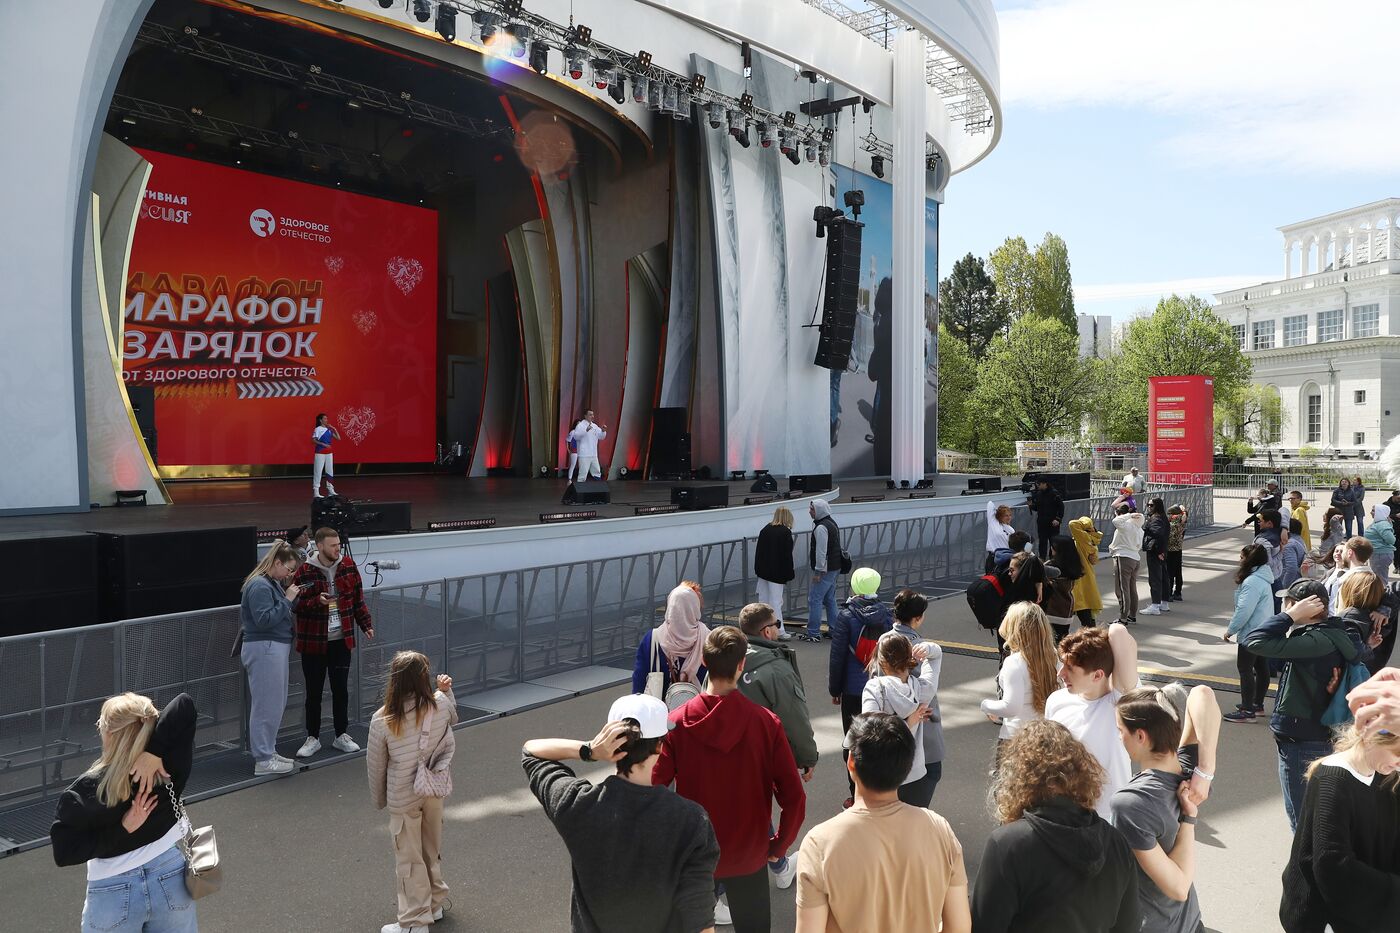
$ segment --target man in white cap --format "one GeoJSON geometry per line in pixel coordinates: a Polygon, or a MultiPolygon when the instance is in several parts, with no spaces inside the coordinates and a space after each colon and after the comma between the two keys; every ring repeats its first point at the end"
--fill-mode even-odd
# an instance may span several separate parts
{"type": "Polygon", "coordinates": [[[572,863],[571,930],[575,933],[632,933],[636,931],[714,932],[714,874],[720,853],[715,834],[704,808],[651,781],[663,740],[670,727],[666,704],[653,696],[639,694],[621,697],[611,705],[607,723],[590,743],[572,739],[535,739],[524,743],[521,760],[532,790],[570,852],[572,863]],[[596,784],[579,777],[562,761],[615,762],[616,772],[596,784]]]}

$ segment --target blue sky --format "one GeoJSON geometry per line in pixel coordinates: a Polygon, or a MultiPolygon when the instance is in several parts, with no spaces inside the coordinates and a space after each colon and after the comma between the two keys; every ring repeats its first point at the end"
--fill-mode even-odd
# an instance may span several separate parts
{"type": "Polygon", "coordinates": [[[1020,235],[1033,245],[1052,230],[1068,242],[1078,311],[1126,318],[1173,290],[1200,295],[1282,276],[1282,239],[1275,227],[1400,193],[1400,170],[1394,158],[1400,136],[1387,70],[1392,38],[1400,29],[1400,2],[1351,0],[1343,17],[1298,0],[1182,0],[1161,6],[1110,0],[996,0],[1002,39],[1003,136],[990,157],[950,181],[941,218],[941,277],[968,251],[984,257],[1008,236],[1020,235]]]}

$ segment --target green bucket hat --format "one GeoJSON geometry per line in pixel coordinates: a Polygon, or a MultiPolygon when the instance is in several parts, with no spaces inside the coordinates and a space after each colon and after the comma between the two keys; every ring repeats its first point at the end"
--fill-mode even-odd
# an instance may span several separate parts
{"type": "Polygon", "coordinates": [[[850,576],[850,588],[853,594],[868,596],[874,595],[879,589],[881,579],[880,575],[876,570],[866,567],[862,567],[855,570],[850,576]]]}

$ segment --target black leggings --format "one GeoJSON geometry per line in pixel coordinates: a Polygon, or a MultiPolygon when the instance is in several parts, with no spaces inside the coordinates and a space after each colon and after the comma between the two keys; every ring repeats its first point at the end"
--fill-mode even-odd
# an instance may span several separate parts
{"type": "Polygon", "coordinates": [[[1241,644],[1237,648],[1237,668],[1240,680],[1242,704],[1255,709],[1262,709],[1266,693],[1270,684],[1270,676],[1267,658],[1255,655],[1241,644]]]}
{"type": "MultiPolygon", "coordinates": [[[[843,736],[849,733],[854,717],[861,713],[862,696],[858,695],[842,694],[840,707],[843,730],[843,736]]],[[[854,797],[854,784],[848,770],[847,773],[849,796],[854,797]]],[[[843,762],[849,759],[849,749],[842,749],[843,762]]]]}
{"type": "Polygon", "coordinates": [[[1169,551],[1167,555],[1168,579],[1169,595],[1181,595],[1184,581],[1182,560],[1183,551],[1169,551]]]}
{"type": "Polygon", "coordinates": [[[768,868],[764,864],[757,872],[747,875],[716,878],[716,892],[722,884],[731,914],[735,933],[771,933],[771,913],[768,874],[768,868]]]}
{"type": "Polygon", "coordinates": [[[308,736],[318,738],[321,730],[321,707],[325,678],[329,675],[332,699],[335,736],[345,734],[348,728],[348,680],[351,657],[351,649],[347,648],[343,639],[328,641],[325,654],[301,654],[301,663],[306,689],[305,711],[308,736]]]}
{"type": "Polygon", "coordinates": [[[1143,556],[1147,566],[1151,603],[1159,605],[1166,602],[1169,594],[1168,571],[1166,561],[1155,554],[1148,553],[1143,556]]]}

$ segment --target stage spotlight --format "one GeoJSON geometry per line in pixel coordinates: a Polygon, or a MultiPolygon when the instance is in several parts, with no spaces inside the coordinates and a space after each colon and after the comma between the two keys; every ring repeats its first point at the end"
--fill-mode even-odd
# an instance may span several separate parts
{"type": "Polygon", "coordinates": [[[648,98],[648,93],[649,79],[643,75],[637,74],[632,76],[632,98],[635,103],[640,104],[645,104],[648,98]]]}
{"type": "Polygon", "coordinates": [[[663,88],[659,81],[654,80],[649,82],[647,100],[647,106],[654,111],[658,111],[662,110],[663,104],[663,88]]]}
{"type": "Polygon", "coordinates": [[[621,105],[625,103],[626,99],[626,94],[623,75],[620,70],[616,70],[608,87],[608,94],[613,99],[616,104],[621,105]]]}
{"type": "Polygon", "coordinates": [[[794,154],[796,147],[794,130],[785,128],[779,130],[778,134],[780,151],[785,154],[790,155],[794,154]]]}
{"type": "Polygon", "coordinates": [[[674,116],[679,113],[678,90],[675,85],[667,84],[663,90],[663,98],[662,111],[674,116]]]}
{"type": "Polygon", "coordinates": [[[727,121],[723,104],[718,101],[712,101],[704,105],[708,120],[708,125],[713,129],[718,129],[725,125],[727,121]]]}
{"type": "Polygon", "coordinates": [[[900,485],[899,483],[901,489],[907,489],[911,486],[908,480],[900,480],[900,485]]]}
{"type": "Polygon", "coordinates": [[[688,87],[682,87],[678,89],[677,95],[676,108],[672,115],[674,120],[687,120],[691,117],[692,101],[692,96],[688,87]]]}
{"type": "Polygon", "coordinates": [[[751,143],[751,139],[747,127],[746,127],[743,132],[735,137],[735,140],[741,147],[746,149],[750,147],[751,143]]]}
{"type": "Polygon", "coordinates": [[[383,9],[390,9],[394,4],[396,0],[378,0],[379,6],[383,9]]]}
{"type": "Polygon", "coordinates": [[[595,59],[591,62],[592,76],[592,83],[597,90],[605,90],[611,82],[612,76],[612,63],[606,59],[595,59]]]}
{"type": "Polygon", "coordinates": [[[454,42],[456,35],[456,24],[457,12],[456,8],[440,2],[437,9],[435,24],[435,28],[438,34],[447,42],[454,42]]]}
{"type": "Polygon", "coordinates": [[[619,478],[626,479],[630,476],[630,472],[629,468],[624,466],[619,469],[619,478]]]}
{"type": "Polygon", "coordinates": [[[740,110],[730,110],[727,115],[728,119],[729,132],[734,138],[738,139],[746,130],[746,117],[740,110]]]}
{"type": "Polygon", "coordinates": [[[732,470],[730,473],[730,481],[740,481],[746,479],[746,471],[742,470],[732,470]]]}
{"type": "Polygon", "coordinates": [[[511,23],[506,26],[506,31],[512,38],[511,55],[516,58],[525,58],[534,31],[533,27],[522,23],[511,23]]]}
{"type": "Polygon", "coordinates": [[[536,40],[531,44],[530,55],[530,67],[540,74],[546,74],[548,70],[548,56],[551,48],[547,43],[541,40],[536,40]]]}
{"type": "Polygon", "coordinates": [[[804,144],[804,150],[806,161],[813,162],[817,160],[817,143],[813,140],[809,139],[804,144]]]}
{"type": "Polygon", "coordinates": [[[585,70],[583,57],[579,50],[573,47],[569,47],[564,50],[566,62],[565,73],[574,80],[580,80],[583,76],[585,70]]]}
{"type": "Polygon", "coordinates": [[[500,19],[497,15],[483,10],[479,10],[472,13],[472,17],[478,42],[483,45],[488,45],[498,32],[500,19]]]}
{"type": "Polygon", "coordinates": [[[829,143],[823,141],[818,148],[818,161],[821,166],[825,167],[830,165],[831,148],[829,143]]]}
{"type": "Polygon", "coordinates": [[[432,17],[431,3],[427,0],[412,0],[412,10],[414,18],[419,22],[424,23],[428,22],[432,17]]]}
{"type": "Polygon", "coordinates": [[[877,155],[872,155],[870,161],[870,165],[872,173],[876,178],[883,179],[885,176],[885,160],[883,156],[877,155]]]}
{"type": "Polygon", "coordinates": [[[776,132],[773,123],[766,119],[758,122],[758,128],[760,143],[763,148],[771,148],[776,138],[776,132]]]}
{"type": "Polygon", "coordinates": [[[801,164],[801,158],[795,149],[785,151],[784,155],[790,162],[792,164],[796,166],[801,164]]]}

